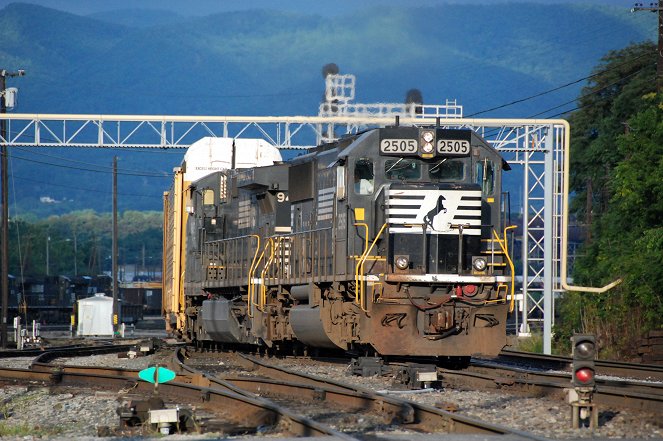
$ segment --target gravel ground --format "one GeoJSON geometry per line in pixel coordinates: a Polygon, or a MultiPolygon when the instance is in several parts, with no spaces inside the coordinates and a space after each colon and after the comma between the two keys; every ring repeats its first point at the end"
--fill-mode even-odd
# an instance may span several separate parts
{"type": "Polygon", "coordinates": [[[663,438],[663,421],[660,416],[629,409],[607,409],[599,408],[599,430],[572,429],[570,407],[566,402],[545,398],[534,398],[512,395],[505,392],[486,390],[468,390],[442,389],[419,393],[398,390],[393,384],[393,377],[371,377],[367,378],[347,375],[348,367],[340,365],[319,363],[306,360],[277,359],[273,362],[281,366],[317,376],[323,376],[378,391],[385,392],[420,403],[446,409],[452,409],[458,413],[497,424],[530,432],[553,439],[608,438],[647,439],[663,438]]]}
{"type": "MultiPolygon", "coordinates": [[[[380,391],[387,391],[414,401],[447,409],[454,409],[457,413],[474,417],[505,426],[533,432],[554,439],[609,438],[649,439],[663,437],[663,422],[658,417],[627,409],[600,409],[600,428],[596,430],[570,428],[570,408],[566,403],[545,398],[533,398],[521,397],[495,391],[466,391],[450,389],[443,389],[414,394],[396,390],[390,377],[376,377],[364,378],[347,375],[347,366],[299,359],[270,359],[273,363],[317,376],[322,376],[380,391]]],[[[116,410],[119,404],[119,394],[110,392],[90,393],[84,390],[73,391],[69,390],[50,393],[48,388],[36,386],[0,386],[0,438],[12,440],[55,439],[98,439],[98,433],[105,434],[105,428],[117,428],[119,421],[116,410]]],[[[112,354],[67,360],[66,364],[99,365],[110,367],[141,369],[158,362],[163,364],[164,358],[152,355],[133,359],[124,359],[112,354]]],[[[0,365],[7,367],[27,368],[32,359],[21,358],[17,359],[0,359],[0,365]]],[[[194,439],[213,438],[215,434],[195,435],[194,439]]],[[[192,437],[176,435],[167,439],[192,439],[192,437]]]]}

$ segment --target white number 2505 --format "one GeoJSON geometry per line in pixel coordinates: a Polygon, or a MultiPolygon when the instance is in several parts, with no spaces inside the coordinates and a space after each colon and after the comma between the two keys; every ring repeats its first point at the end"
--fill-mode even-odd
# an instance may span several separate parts
{"type": "Polygon", "coordinates": [[[466,155],[470,153],[470,142],[466,140],[441,140],[441,139],[437,141],[437,149],[438,153],[450,155],[466,155]]]}
{"type": "Polygon", "coordinates": [[[382,139],[380,143],[380,151],[384,153],[417,153],[418,144],[416,139],[382,139]]]}

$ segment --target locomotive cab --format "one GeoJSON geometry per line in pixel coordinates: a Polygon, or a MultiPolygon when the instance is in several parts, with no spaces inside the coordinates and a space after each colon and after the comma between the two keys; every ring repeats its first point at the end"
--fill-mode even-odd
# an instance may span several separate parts
{"type": "MultiPolygon", "coordinates": [[[[511,264],[506,245],[500,174],[509,168],[496,151],[473,131],[435,128],[391,127],[365,133],[339,155],[348,166],[348,211],[355,234],[348,238],[348,271],[354,271],[359,306],[368,312],[385,311],[383,324],[396,320],[399,327],[411,320],[416,336],[435,341],[462,334],[485,339],[486,345],[473,343],[478,352],[493,353],[504,342],[507,295],[513,284],[511,264]],[[478,329],[497,327],[487,332],[478,329]]],[[[374,326],[371,344],[380,352],[398,352],[404,345],[374,326]]],[[[457,353],[460,347],[450,347],[448,353],[457,353]]],[[[462,344],[463,338],[453,340],[462,344]]]]}

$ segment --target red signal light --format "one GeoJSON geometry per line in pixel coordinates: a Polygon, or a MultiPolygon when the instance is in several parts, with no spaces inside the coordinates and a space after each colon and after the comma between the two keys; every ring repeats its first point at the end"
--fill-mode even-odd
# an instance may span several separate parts
{"type": "Polygon", "coordinates": [[[578,370],[575,373],[576,380],[582,383],[588,383],[592,381],[594,377],[594,371],[588,368],[582,368],[578,370]]]}

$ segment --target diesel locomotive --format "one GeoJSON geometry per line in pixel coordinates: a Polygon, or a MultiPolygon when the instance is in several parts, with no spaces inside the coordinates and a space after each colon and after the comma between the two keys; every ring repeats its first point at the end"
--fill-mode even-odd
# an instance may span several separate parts
{"type": "Polygon", "coordinates": [[[513,306],[514,271],[507,240],[508,228],[501,174],[510,168],[495,149],[471,129],[395,126],[367,130],[312,149],[290,161],[282,161],[275,147],[241,144],[244,140],[223,140],[227,157],[212,167],[190,157],[175,172],[173,188],[164,194],[164,265],[163,310],[169,333],[194,344],[259,345],[271,349],[332,348],[384,355],[467,357],[474,354],[496,355],[505,344],[507,313],[513,306]]]}

